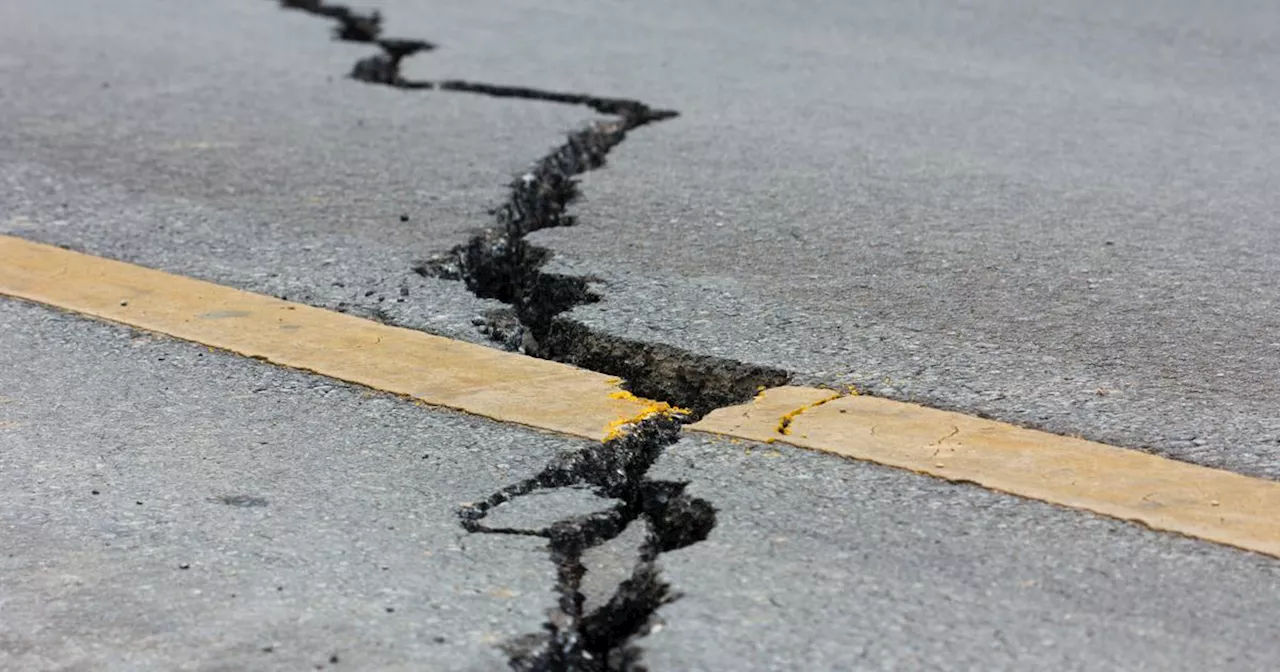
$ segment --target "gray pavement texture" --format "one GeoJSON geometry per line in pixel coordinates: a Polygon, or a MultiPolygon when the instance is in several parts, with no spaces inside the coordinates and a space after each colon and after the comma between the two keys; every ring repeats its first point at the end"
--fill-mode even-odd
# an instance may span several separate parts
{"type": "Polygon", "coordinates": [[[492,670],[505,668],[506,657],[495,645],[540,628],[553,601],[554,569],[540,539],[469,535],[458,525],[457,508],[541,467],[550,456],[574,446],[574,441],[442,411],[428,411],[394,397],[182,343],[7,300],[0,301],[0,402],[0,670],[221,670],[382,669],[492,670]]]}
{"type": "MultiPolygon", "coordinates": [[[[595,277],[603,300],[571,315],[601,332],[791,370],[801,382],[843,384],[1272,478],[1280,474],[1280,353],[1276,168],[1277,6],[1260,2],[1120,4],[1078,0],[1038,8],[1006,0],[829,3],[701,2],[430,3],[383,0],[387,35],[436,40],[443,48],[405,62],[406,77],[463,79],[634,98],[682,115],[635,133],[582,181],[577,226],[533,234],[557,253],[549,269],[595,277]]],[[[319,378],[3,299],[0,303],[0,669],[503,669],[508,661],[498,645],[539,629],[554,601],[555,572],[540,538],[464,533],[456,507],[531,475],[577,442],[427,408],[319,378]]],[[[372,86],[343,77],[371,48],[330,40],[325,22],[265,0],[192,3],[7,0],[0,20],[0,231],[481,343],[473,319],[498,305],[409,268],[487,227],[509,181],[595,115],[579,107],[372,86]]],[[[688,438],[668,449],[653,476],[681,481],[720,510],[710,538],[658,558],[681,599],[659,610],[661,628],[638,642],[651,669],[1271,669],[1278,659],[1276,561],[998,494],[796,450],[688,438]]],[[[588,604],[624,577],[645,530],[635,527],[583,556],[588,604]]],[[[609,505],[572,490],[522,499],[492,513],[499,520],[554,518],[609,505]]]]}
{"type": "Polygon", "coordinates": [[[890,669],[1005,670],[1271,669],[1280,657],[1272,615],[1280,604],[1280,575],[1273,560],[968,486],[947,483],[873,465],[827,458],[815,469],[815,456],[799,449],[687,439],[668,450],[652,477],[691,480],[690,495],[707,498],[719,507],[717,529],[706,542],[663,556],[666,577],[690,596],[663,609],[669,626],[648,638],[646,659],[655,670],[807,670],[890,669]]]}
{"type": "MultiPolygon", "coordinates": [[[[539,471],[550,457],[582,443],[421,406],[329,380],[18,302],[0,300],[0,377],[5,395],[0,405],[0,670],[361,669],[499,670],[507,666],[499,644],[539,629],[553,600],[554,572],[540,538],[464,533],[456,507],[539,471]]],[[[1279,659],[1280,573],[1274,560],[983,490],[789,448],[689,437],[667,450],[650,476],[691,482],[691,494],[716,504],[718,524],[707,541],[661,556],[659,564],[681,598],[659,611],[660,629],[640,641],[645,663],[655,670],[1022,669],[1264,669],[1279,659]]],[[[519,500],[496,521],[530,527],[599,506],[573,490],[519,500]]],[[[639,540],[633,532],[589,554],[587,583],[624,579],[639,540]]]]}
{"type": "Polygon", "coordinates": [[[1275,226],[1280,128],[1277,4],[1245,0],[1143,4],[1079,0],[1039,5],[1003,0],[939,2],[557,3],[555,7],[487,2],[484,8],[428,8],[407,1],[383,6],[398,25],[425,24],[468,50],[442,50],[409,65],[478,78],[511,78],[537,85],[614,91],[680,110],[681,117],[639,134],[610,155],[611,168],[585,175],[579,227],[538,232],[531,238],[559,253],[554,269],[600,277],[606,301],[577,309],[572,317],[609,333],[787,369],[804,381],[856,385],[872,393],[968,411],[1272,478],[1280,474],[1280,229],[1275,226]],[[571,46],[547,47],[545,35],[571,35],[571,46]]]}

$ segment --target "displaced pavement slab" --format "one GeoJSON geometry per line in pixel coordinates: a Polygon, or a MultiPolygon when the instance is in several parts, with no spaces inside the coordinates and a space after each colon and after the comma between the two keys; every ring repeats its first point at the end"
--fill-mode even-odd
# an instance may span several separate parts
{"type": "Polygon", "coordinates": [[[718,525],[705,542],[662,556],[663,575],[685,596],[660,611],[667,626],[644,640],[645,660],[654,670],[1054,669],[1263,669],[1280,657],[1273,626],[1280,613],[1280,568],[1276,560],[960,484],[952,484],[874,465],[822,456],[787,446],[689,436],[668,449],[650,476],[691,482],[688,493],[716,504],[718,525]]]}
{"type": "Polygon", "coordinates": [[[555,569],[540,538],[467,534],[459,524],[458,507],[540,469],[553,455],[588,443],[420,406],[387,395],[145,333],[102,324],[8,299],[0,301],[0,395],[0,529],[5,540],[0,567],[0,668],[29,670],[87,666],[97,669],[310,669],[336,656],[344,666],[359,669],[493,670],[506,666],[497,644],[539,630],[554,600],[555,569]]]}

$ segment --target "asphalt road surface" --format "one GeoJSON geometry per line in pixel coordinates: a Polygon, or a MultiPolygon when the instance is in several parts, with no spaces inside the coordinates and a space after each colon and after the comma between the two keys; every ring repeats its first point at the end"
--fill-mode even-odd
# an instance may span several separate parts
{"type": "MultiPolygon", "coordinates": [[[[1280,7],[1264,2],[1171,3],[1142,7],[1078,0],[1040,9],[1013,2],[805,3],[435,3],[381,0],[382,36],[439,42],[370,82],[348,76],[377,46],[332,38],[334,21],[267,0],[8,1],[0,9],[0,232],[474,342],[550,356],[630,377],[629,357],[681,362],[690,380],[649,380],[652,389],[694,394],[751,371],[926,403],[1272,479],[1280,474],[1280,236],[1276,226],[1280,7]],[[569,221],[541,214],[495,238],[514,181],[544,179],[535,164],[584,128],[579,144],[610,141],[603,166],[585,165],[569,221]],[[680,113],[614,132],[641,108],[547,99],[550,91],[629,100],[680,113]]],[[[385,394],[4,298],[0,302],[0,669],[504,669],[532,649],[556,605],[556,565],[540,537],[467,533],[457,511],[588,443],[410,403],[385,394]]],[[[1050,505],[797,449],[688,437],[666,449],[649,477],[681,482],[718,511],[707,539],[660,555],[656,567],[680,598],[657,609],[645,632],[619,630],[611,669],[699,670],[976,669],[1267,669],[1280,662],[1278,561],[1050,505]]],[[[605,603],[632,569],[639,529],[589,557],[586,602],[605,603]]],[[[501,509],[514,530],[608,503],[572,487],[501,509]]]]}

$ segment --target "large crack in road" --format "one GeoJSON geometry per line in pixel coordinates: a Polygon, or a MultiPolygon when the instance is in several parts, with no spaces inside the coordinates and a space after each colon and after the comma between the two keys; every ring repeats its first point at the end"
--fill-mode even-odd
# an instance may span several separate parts
{"type": "Polygon", "coordinates": [[[640,101],[457,80],[416,80],[403,77],[399,66],[407,56],[437,48],[426,40],[382,38],[382,17],[377,11],[364,14],[319,0],[280,0],[281,5],[336,20],[334,35],[339,39],[376,45],[382,52],[357,61],[349,75],[356,80],[408,90],[436,90],[579,105],[617,118],[593,122],[569,134],[565,142],[537,161],[532,169],[512,182],[508,199],[494,210],[495,225],[467,242],[414,266],[419,274],[462,281],[479,297],[496,299],[513,307],[510,315],[491,315],[484,327],[495,340],[532,356],[563,362],[623,378],[630,392],[690,409],[695,419],[712,409],[749,400],[761,388],[784,384],[790,376],[783,370],[693,353],[673,346],[643,342],[602,333],[562,315],[575,306],[600,300],[585,278],[542,271],[551,252],[526,240],[529,233],[548,228],[571,226],[576,222],[566,209],[580,194],[574,177],[603,166],[609,152],[623,142],[632,130],[678,116],[675,110],[656,109],[640,101]]]}
{"type": "Polygon", "coordinates": [[[677,111],[654,108],[639,101],[456,80],[416,80],[403,77],[400,66],[406,57],[437,48],[428,40],[383,38],[380,12],[364,13],[318,0],[279,0],[282,7],[333,19],[336,39],[375,45],[381,52],[357,61],[349,75],[358,81],[408,90],[447,91],[584,106],[614,119],[595,120],[573,133],[510,185],[509,197],[493,211],[496,225],[466,242],[413,267],[418,274],[462,281],[475,295],[509,304],[510,311],[489,316],[483,326],[493,339],[513,350],[618,376],[630,392],[690,410],[687,415],[649,417],[615,439],[559,456],[540,473],[459,510],[463,527],[473,533],[534,535],[547,538],[550,555],[556,567],[558,602],[541,631],[504,644],[513,669],[531,671],[644,671],[636,641],[653,629],[658,608],[678,595],[662,578],[656,564],[659,555],[704,540],[715,524],[715,509],[709,502],[686,495],[686,483],[648,479],[647,472],[666,447],[678,441],[682,424],[716,408],[748,400],[762,388],[784,384],[789,377],[786,371],[692,353],[675,347],[625,339],[595,331],[563,315],[574,307],[602,299],[589,288],[588,278],[544,272],[550,251],[527,241],[528,233],[575,224],[568,207],[580,194],[575,176],[604,166],[607,154],[638,128],[678,116],[677,111]],[[530,493],[568,487],[591,488],[596,496],[619,502],[606,510],[570,517],[536,529],[489,527],[483,521],[492,510],[530,493]],[[634,525],[643,526],[643,539],[630,574],[601,605],[588,610],[582,585],[585,572],[584,553],[620,536],[634,525]]]}

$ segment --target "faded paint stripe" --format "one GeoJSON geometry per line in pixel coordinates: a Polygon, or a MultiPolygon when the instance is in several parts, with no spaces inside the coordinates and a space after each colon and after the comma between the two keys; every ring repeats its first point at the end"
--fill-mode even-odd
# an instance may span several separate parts
{"type": "Polygon", "coordinates": [[[831,391],[812,388],[785,387],[765,391],[751,403],[718,409],[688,428],[692,430],[766,442],[779,442],[905,469],[952,481],[973,483],[995,490],[1139,523],[1280,558],[1280,483],[1163,458],[1151,454],[1014,426],[1010,424],[880,398],[852,395],[830,399],[831,391]],[[778,426],[789,414],[785,435],[778,426]]]}
{"type": "MultiPolygon", "coordinates": [[[[505,352],[10,237],[0,235],[0,293],[152,331],[495,419],[596,440],[615,434],[619,427],[671,407],[622,392],[618,379],[558,363],[505,352]]],[[[764,391],[750,403],[715,410],[688,429],[756,441],[788,443],[1137,522],[1152,527],[1280,557],[1280,484],[1101,444],[916,405],[816,388],[784,387],[764,391]]]]}
{"type": "Polygon", "coordinates": [[[0,293],[180,338],[293,368],[301,369],[490,418],[600,441],[622,424],[671,407],[621,392],[616,378],[566,365],[404,329],[334,312],[11,237],[0,235],[0,293]]]}

